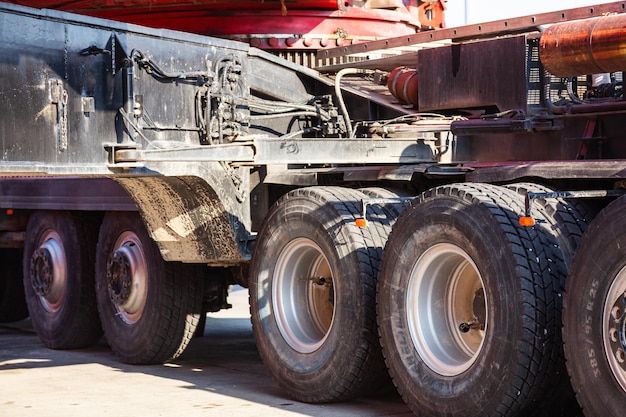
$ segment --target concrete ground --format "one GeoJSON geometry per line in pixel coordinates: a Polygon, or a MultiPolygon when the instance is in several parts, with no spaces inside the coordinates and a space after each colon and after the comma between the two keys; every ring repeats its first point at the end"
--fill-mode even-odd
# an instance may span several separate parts
{"type": "Polygon", "coordinates": [[[96,417],[101,416],[130,417],[174,416],[179,417],[210,416],[229,417],[283,416],[346,417],[376,417],[383,416],[408,417],[413,415],[393,390],[375,396],[338,404],[312,405],[297,402],[287,398],[270,376],[261,361],[253,340],[247,303],[247,290],[240,289],[231,293],[229,301],[234,305],[233,309],[209,315],[205,329],[205,337],[194,339],[185,354],[175,361],[164,365],[135,366],[119,363],[104,341],[89,349],[70,351],[53,351],[43,347],[27,321],[0,327],[0,417],[96,417]]]}

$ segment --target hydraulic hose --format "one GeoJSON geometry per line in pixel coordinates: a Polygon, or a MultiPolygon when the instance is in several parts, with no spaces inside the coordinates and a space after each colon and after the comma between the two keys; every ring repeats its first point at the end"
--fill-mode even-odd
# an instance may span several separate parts
{"type": "Polygon", "coordinates": [[[365,74],[370,74],[374,72],[373,70],[350,68],[346,68],[341,70],[336,74],[335,81],[335,91],[339,104],[340,110],[343,116],[346,126],[348,138],[352,138],[354,135],[353,129],[348,111],[344,101],[341,89],[341,80],[344,75],[365,74]]]}

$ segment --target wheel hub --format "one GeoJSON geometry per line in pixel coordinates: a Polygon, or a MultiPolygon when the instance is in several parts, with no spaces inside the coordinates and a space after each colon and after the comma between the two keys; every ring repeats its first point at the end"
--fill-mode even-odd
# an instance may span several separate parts
{"type": "Polygon", "coordinates": [[[107,262],[106,270],[108,293],[116,311],[116,315],[127,324],[133,324],[138,322],[142,316],[147,302],[149,283],[148,265],[141,240],[134,232],[127,231],[120,235],[113,246],[107,262]]]}
{"type": "Polygon", "coordinates": [[[128,300],[130,295],[132,283],[132,271],[130,261],[123,250],[117,250],[110,255],[107,265],[107,271],[108,289],[109,295],[114,304],[121,306],[125,304],[128,300]]]}
{"type": "Polygon", "coordinates": [[[485,330],[485,325],[486,311],[484,290],[481,288],[475,292],[474,297],[472,304],[472,311],[474,315],[472,319],[466,322],[462,322],[459,326],[459,330],[463,333],[467,333],[471,330],[485,330]]]}
{"type": "Polygon", "coordinates": [[[39,248],[33,252],[30,262],[30,272],[31,282],[36,294],[41,297],[44,297],[50,293],[53,280],[53,264],[50,252],[45,248],[39,248]]]}
{"type": "Polygon", "coordinates": [[[608,322],[608,337],[611,353],[614,357],[617,363],[622,370],[626,371],[626,293],[625,293],[617,299],[611,308],[610,315],[608,322]]]}
{"type": "Polygon", "coordinates": [[[476,319],[482,326],[484,331],[484,324],[486,320],[486,303],[484,290],[485,289],[481,288],[476,291],[474,295],[473,306],[473,311],[476,319]]]}
{"type": "Polygon", "coordinates": [[[51,313],[55,313],[62,308],[67,286],[67,259],[60,235],[55,230],[46,230],[41,237],[39,247],[33,251],[30,259],[29,272],[31,285],[45,310],[51,313]]]}

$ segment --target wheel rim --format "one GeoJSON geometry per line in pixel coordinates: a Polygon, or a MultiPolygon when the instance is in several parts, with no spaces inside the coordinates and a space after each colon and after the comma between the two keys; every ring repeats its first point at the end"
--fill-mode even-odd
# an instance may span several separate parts
{"type": "Polygon", "coordinates": [[[119,236],[114,245],[113,250],[108,259],[107,266],[107,287],[110,299],[115,307],[118,317],[128,324],[135,324],[143,314],[146,304],[148,289],[148,268],[142,243],[138,236],[131,232],[125,232],[119,236]]]}
{"type": "Polygon", "coordinates": [[[55,313],[62,307],[65,296],[67,283],[67,259],[62,241],[58,233],[53,230],[47,230],[42,234],[39,247],[33,253],[30,260],[30,272],[31,284],[41,303],[45,310],[51,313],[55,313]]]}
{"type": "Polygon", "coordinates": [[[603,312],[603,338],[605,350],[605,354],[608,360],[612,372],[615,378],[623,390],[626,391],[626,267],[623,267],[616,276],[610,288],[605,301],[603,312]]]}
{"type": "Polygon", "coordinates": [[[418,353],[426,365],[435,372],[443,376],[453,376],[458,375],[470,368],[477,358],[483,345],[486,332],[488,301],[485,296],[483,282],[476,266],[468,254],[457,246],[450,244],[437,244],[426,251],[417,261],[412,270],[406,295],[407,317],[411,338],[418,353]]]}
{"type": "Polygon", "coordinates": [[[332,273],[329,263],[319,247],[312,241],[306,238],[298,238],[288,243],[282,250],[278,258],[273,277],[272,293],[273,307],[280,332],[286,342],[296,351],[302,353],[310,353],[319,349],[327,338],[331,328],[334,315],[335,298],[332,273]]]}

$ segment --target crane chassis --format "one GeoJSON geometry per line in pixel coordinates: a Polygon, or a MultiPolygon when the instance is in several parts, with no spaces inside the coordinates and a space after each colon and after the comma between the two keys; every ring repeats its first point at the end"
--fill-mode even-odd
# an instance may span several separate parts
{"type": "MultiPolygon", "coordinates": [[[[622,81],[625,3],[619,2],[488,25],[420,33],[416,37],[446,37],[450,41],[411,54],[418,79],[415,103],[399,103],[383,86],[399,57],[361,63],[357,67],[305,68],[238,42],[6,4],[0,4],[0,209],[0,321],[30,318],[42,343],[55,350],[90,346],[103,335],[122,362],[137,364],[172,361],[183,352],[208,312],[228,308],[228,286],[238,284],[249,288],[252,322],[258,349],[271,374],[292,398],[308,402],[340,401],[373,392],[390,378],[411,409],[419,416],[620,415],[626,403],[626,261],[622,250],[626,245],[626,153],[622,81]]],[[[404,38],[369,44],[370,48],[408,41],[404,38]]],[[[343,47],[323,54],[347,53],[343,47]]]]}

